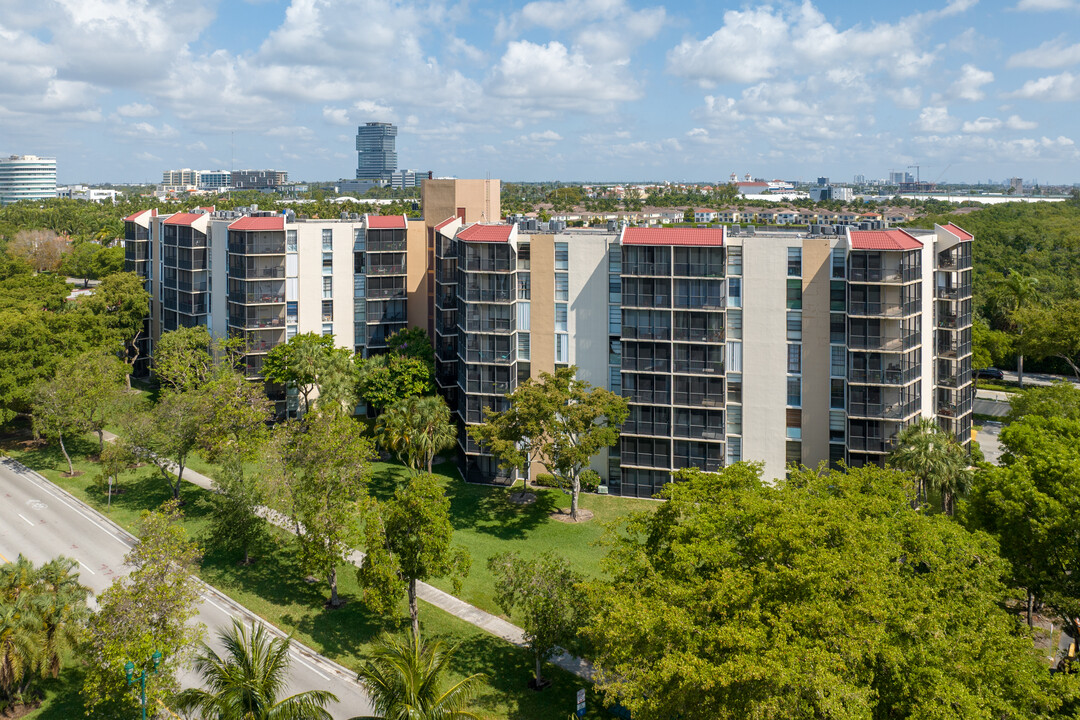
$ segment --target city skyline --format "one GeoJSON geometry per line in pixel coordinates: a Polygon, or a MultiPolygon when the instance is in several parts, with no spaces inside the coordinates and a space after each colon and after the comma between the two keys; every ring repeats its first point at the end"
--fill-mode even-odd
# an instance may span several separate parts
{"type": "Polygon", "coordinates": [[[977,182],[1020,175],[1047,184],[1073,183],[1078,152],[1071,120],[1080,104],[1080,3],[1070,0],[1016,0],[1005,6],[961,0],[870,7],[824,0],[770,5],[549,0],[515,4],[306,0],[233,3],[58,0],[48,4],[18,2],[7,5],[0,21],[5,50],[0,69],[0,154],[56,156],[59,182],[156,182],[165,167],[282,167],[296,180],[351,178],[355,173],[354,133],[366,121],[398,124],[399,167],[431,168],[438,175],[525,180],[626,180],[717,181],[735,172],[764,177],[850,179],[858,173],[876,179],[918,163],[923,181],[977,182]]]}

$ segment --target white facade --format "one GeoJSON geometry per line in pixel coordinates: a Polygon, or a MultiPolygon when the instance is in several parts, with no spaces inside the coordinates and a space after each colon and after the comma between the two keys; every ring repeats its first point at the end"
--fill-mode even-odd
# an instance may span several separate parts
{"type": "Polygon", "coordinates": [[[0,158],[0,206],[24,200],[42,200],[55,198],[57,193],[56,180],[56,158],[40,157],[33,155],[13,155],[5,158],[0,158]]]}

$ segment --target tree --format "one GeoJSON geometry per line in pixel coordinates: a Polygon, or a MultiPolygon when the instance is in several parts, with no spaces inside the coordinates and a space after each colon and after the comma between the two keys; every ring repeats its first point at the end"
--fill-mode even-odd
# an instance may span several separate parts
{"type": "Polygon", "coordinates": [[[36,609],[42,623],[42,671],[54,678],[58,677],[62,668],[63,658],[72,653],[80,641],[85,624],[89,616],[87,600],[91,590],[79,583],[79,573],[74,571],[78,564],[76,560],[61,556],[45,563],[37,573],[36,609]]]}
{"type": "Polygon", "coordinates": [[[57,367],[57,376],[75,388],[73,409],[82,430],[95,433],[99,441],[99,455],[104,452],[104,427],[128,402],[130,396],[125,392],[126,367],[117,357],[115,353],[105,350],[92,350],[69,360],[62,361],[57,367]]]}
{"type": "Polygon", "coordinates": [[[288,684],[291,638],[278,639],[271,637],[262,624],[251,623],[250,630],[234,618],[231,628],[219,631],[218,638],[224,649],[224,658],[204,642],[194,661],[194,669],[200,675],[204,688],[187,688],[177,696],[176,705],[179,710],[199,713],[204,717],[220,720],[331,720],[326,708],[327,703],[337,702],[337,697],[328,691],[314,690],[303,692],[279,699],[288,684]]]}
{"type": "Polygon", "coordinates": [[[451,664],[456,647],[447,647],[441,640],[422,642],[416,633],[404,638],[382,636],[372,652],[372,658],[364,662],[356,678],[370,697],[378,718],[388,720],[479,720],[479,716],[468,710],[469,701],[477,694],[484,676],[480,674],[471,675],[446,688],[445,676],[451,671],[451,664]]]}
{"type": "Polygon", "coordinates": [[[1049,386],[1039,386],[1031,387],[1013,395],[1010,399],[1010,410],[1006,418],[1007,423],[1017,422],[1030,414],[1046,418],[1057,417],[1074,420],[1080,420],[1080,389],[1069,383],[1060,382],[1049,386]]]}
{"type": "Polygon", "coordinates": [[[419,327],[411,327],[397,331],[386,337],[386,343],[389,353],[415,358],[421,360],[434,370],[434,348],[425,330],[419,327]]]}
{"type": "Polygon", "coordinates": [[[921,417],[914,423],[904,428],[897,437],[896,446],[887,459],[891,465],[914,475],[917,481],[917,492],[919,504],[925,504],[929,491],[937,491],[941,494],[943,511],[950,516],[954,513],[956,495],[964,491],[970,479],[967,454],[951,435],[945,432],[932,419],[921,417]]]}
{"type": "Polygon", "coordinates": [[[1018,324],[1022,325],[1024,332],[1018,343],[1018,348],[1036,359],[1057,358],[1065,362],[1072,371],[1074,376],[1080,382],[1080,329],[1076,325],[1080,320],[1080,301],[1073,299],[1058,302],[1052,308],[1032,307],[1016,314],[1018,324]]]}
{"type": "Polygon", "coordinates": [[[1066,539],[1080,532],[1080,430],[1080,420],[1074,418],[1050,417],[1029,414],[1004,428],[999,436],[1006,450],[1000,467],[985,466],[976,474],[964,519],[969,526],[985,530],[998,538],[1002,554],[1011,564],[1013,585],[1026,590],[1028,621],[1030,625],[1034,604],[1044,601],[1064,617],[1080,617],[1080,546],[1066,539]]]}
{"type": "Polygon", "coordinates": [[[214,367],[214,359],[211,353],[211,337],[208,329],[204,326],[198,326],[181,328],[161,335],[154,353],[154,369],[159,381],[164,387],[180,392],[197,389],[210,378],[214,367]]]}
{"type": "Polygon", "coordinates": [[[371,460],[375,457],[370,441],[363,435],[361,425],[337,410],[325,409],[313,413],[302,421],[289,421],[275,428],[270,453],[273,469],[269,499],[277,510],[288,516],[293,523],[302,566],[307,573],[327,579],[331,594],[328,606],[337,608],[341,603],[337,594],[337,566],[347,560],[360,539],[358,524],[361,504],[365,500],[371,460]]]}
{"type": "Polygon", "coordinates": [[[65,444],[65,435],[70,439],[83,430],[82,419],[76,411],[76,406],[80,390],[63,377],[57,377],[46,382],[39,383],[35,389],[35,398],[33,406],[33,426],[35,434],[57,441],[68,466],[68,476],[72,477],[75,473],[70,455],[65,444]]]}
{"type": "Polygon", "coordinates": [[[148,315],[150,295],[145,288],[145,281],[133,272],[121,272],[107,275],[88,297],[81,301],[80,306],[102,324],[106,333],[110,348],[114,345],[129,366],[126,380],[130,388],[130,376],[135,364],[140,358],[139,342],[146,329],[146,319],[148,315]]]}
{"type": "Polygon", "coordinates": [[[295,386],[303,398],[305,414],[311,410],[311,396],[314,392],[322,401],[350,409],[355,405],[355,391],[356,373],[351,354],[346,348],[335,348],[333,337],[310,333],[303,333],[295,336],[285,343],[271,348],[263,365],[263,375],[271,381],[295,386]]]}
{"type": "Polygon", "coordinates": [[[466,550],[452,546],[453,529],[449,516],[450,503],[437,479],[430,474],[413,476],[404,488],[399,488],[391,501],[375,504],[369,511],[365,526],[367,553],[358,571],[357,577],[369,604],[383,612],[389,611],[394,598],[400,597],[401,587],[405,585],[414,635],[419,636],[417,582],[434,578],[451,577],[455,592],[460,592],[462,578],[468,574],[471,561],[466,550]]]}
{"type": "Polygon", "coordinates": [[[72,250],[64,256],[60,264],[60,271],[70,277],[83,279],[83,288],[89,287],[89,280],[96,275],[96,257],[101,248],[94,243],[83,241],[75,244],[72,250]]]}
{"type": "Polygon", "coordinates": [[[382,446],[394,452],[416,472],[426,465],[428,474],[432,473],[434,456],[439,452],[454,446],[457,441],[456,427],[451,421],[449,408],[440,396],[413,397],[400,401],[386,409],[376,422],[376,436],[382,446]]]}
{"type": "Polygon", "coordinates": [[[20,230],[8,244],[6,248],[7,253],[14,257],[23,259],[29,262],[36,272],[51,272],[58,269],[62,258],[69,248],[67,239],[60,236],[48,230],[37,229],[35,230],[20,230]]]}
{"type": "Polygon", "coordinates": [[[586,630],[600,690],[609,702],[619,700],[637,719],[706,717],[721,720],[752,717],[818,718],[879,717],[1054,718],[1065,697],[1075,695],[1076,677],[1050,677],[1031,640],[1005,608],[1007,567],[987,534],[971,532],[943,515],[928,515],[911,509],[905,479],[896,471],[871,467],[841,471],[798,469],[770,484],[761,480],[761,467],[738,463],[716,474],[686,469],[660,493],[667,502],[636,516],[606,537],[604,569],[611,577],[591,582],[588,592],[595,613],[586,630]]]}
{"type": "Polygon", "coordinates": [[[567,646],[576,640],[587,617],[587,606],[584,594],[580,586],[584,579],[582,575],[573,571],[565,559],[549,551],[535,559],[525,559],[515,552],[503,552],[489,559],[488,566],[495,577],[495,601],[507,616],[520,622],[535,662],[533,686],[538,690],[547,684],[542,675],[542,664],[563,646],[567,646]]]}
{"type": "Polygon", "coordinates": [[[132,465],[137,462],[138,456],[131,448],[127,439],[118,439],[105,446],[99,457],[99,475],[95,478],[98,488],[109,494],[109,501],[111,505],[111,495],[114,491],[113,487],[119,485],[119,479],[121,474],[132,469],[132,465]]]}
{"type": "Polygon", "coordinates": [[[170,500],[160,510],[142,513],[139,531],[139,541],[125,557],[125,564],[132,568],[131,573],[114,581],[99,597],[99,611],[90,619],[87,651],[89,656],[82,694],[88,713],[104,703],[115,703],[133,710],[138,704],[138,688],[128,688],[124,676],[124,664],[130,661],[143,668],[155,651],[161,652],[164,659],[153,683],[147,683],[147,702],[152,705],[171,696],[178,687],[176,672],[182,668],[202,633],[202,627],[189,622],[197,615],[198,586],[190,573],[199,556],[199,548],[178,522],[180,515],[177,503],[170,500]]]}
{"type": "MultiPolygon", "coordinates": [[[[1038,298],[1039,278],[1032,276],[1026,276],[1016,272],[1010,272],[1001,285],[1001,290],[1011,308],[1017,333],[1022,339],[1024,328],[1022,321],[1024,308],[1038,298]]],[[[1023,354],[1018,352],[1018,378],[1020,387],[1023,387],[1023,354]]]]}
{"type": "Polygon", "coordinates": [[[357,356],[356,360],[358,371],[357,391],[360,398],[376,410],[381,410],[409,397],[429,394],[434,392],[433,374],[431,368],[419,358],[388,353],[364,359],[357,356]]]}
{"type": "Polygon", "coordinates": [[[197,391],[203,398],[206,417],[199,440],[207,453],[207,459],[219,465],[220,471],[214,479],[215,492],[211,497],[211,542],[237,547],[243,552],[243,563],[249,564],[251,546],[266,536],[266,521],[257,513],[263,502],[264,490],[258,477],[245,473],[245,464],[255,459],[267,438],[266,424],[271,416],[271,406],[261,386],[247,381],[240,373],[228,368],[219,368],[214,378],[197,391]]]}
{"type": "Polygon", "coordinates": [[[174,500],[179,501],[184,472],[191,454],[198,448],[204,433],[205,424],[211,412],[206,394],[196,390],[181,392],[166,390],[158,402],[147,412],[139,413],[128,418],[126,432],[130,440],[130,446],[139,458],[157,467],[162,478],[169,486],[174,500]]]}
{"type": "Polygon", "coordinates": [[[618,442],[619,428],[628,416],[628,406],[623,398],[603,388],[593,388],[588,382],[576,379],[576,366],[556,369],[555,374],[541,373],[540,383],[529,378],[509,395],[510,409],[500,412],[488,412],[486,423],[469,428],[470,435],[479,443],[486,445],[508,467],[526,471],[529,460],[540,460],[547,466],[563,489],[571,494],[571,517],[577,522],[578,499],[581,488],[581,474],[600,450],[618,442]]]}

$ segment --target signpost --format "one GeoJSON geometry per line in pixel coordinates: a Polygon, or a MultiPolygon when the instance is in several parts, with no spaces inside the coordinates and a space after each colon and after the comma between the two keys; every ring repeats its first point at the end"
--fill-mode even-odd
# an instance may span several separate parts
{"type": "Polygon", "coordinates": [[[577,702],[576,713],[579,718],[584,716],[586,712],[586,690],[583,688],[578,690],[577,695],[577,702]]]}

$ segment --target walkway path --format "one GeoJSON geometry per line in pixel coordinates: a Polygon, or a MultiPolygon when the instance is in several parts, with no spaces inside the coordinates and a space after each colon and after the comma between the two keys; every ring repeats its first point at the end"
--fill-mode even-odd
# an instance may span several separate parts
{"type": "MultiPolygon", "coordinates": [[[[489,633],[520,647],[526,646],[523,630],[513,624],[426,583],[418,582],[417,593],[419,598],[489,633]]],[[[591,681],[594,673],[592,666],[585,660],[563,652],[550,661],[555,665],[579,677],[591,681]]],[[[207,490],[213,490],[213,479],[185,467],[182,479],[207,490]]],[[[291,533],[294,531],[287,519],[269,508],[262,507],[259,512],[271,523],[291,533]]],[[[355,549],[349,557],[351,563],[359,567],[365,555],[355,549]]],[[[104,435],[106,442],[116,441],[117,436],[106,431],[104,435]]]]}

